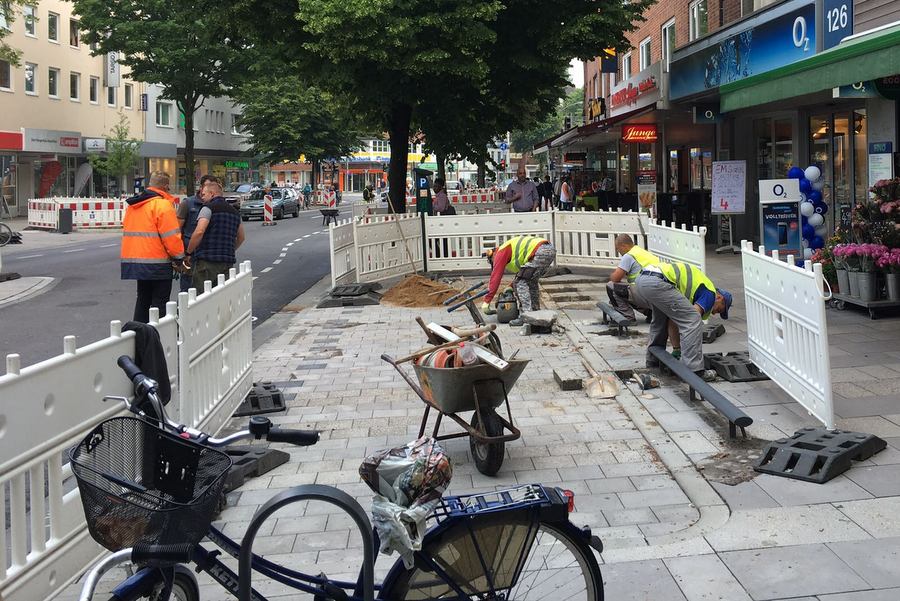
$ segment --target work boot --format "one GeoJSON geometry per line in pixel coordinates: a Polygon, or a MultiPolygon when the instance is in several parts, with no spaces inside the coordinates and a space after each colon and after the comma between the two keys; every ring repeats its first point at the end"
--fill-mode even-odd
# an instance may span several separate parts
{"type": "Polygon", "coordinates": [[[524,325],[524,320],[520,317],[513,319],[508,322],[509,325],[515,327],[524,325]]]}
{"type": "Polygon", "coordinates": [[[653,358],[647,358],[645,362],[645,367],[648,369],[656,369],[660,368],[660,363],[657,359],[653,358]]]}
{"type": "Polygon", "coordinates": [[[717,372],[712,369],[705,369],[694,372],[699,376],[706,382],[711,382],[716,380],[718,376],[717,372]]]}

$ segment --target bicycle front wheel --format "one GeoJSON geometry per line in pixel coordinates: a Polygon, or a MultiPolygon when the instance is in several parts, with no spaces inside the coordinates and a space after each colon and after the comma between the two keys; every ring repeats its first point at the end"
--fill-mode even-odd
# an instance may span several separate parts
{"type": "Polygon", "coordinates": [[[13,233],[10,227],[4,223],[0,223],[0,247],[4,246],[9,243],[12,239],[13,233]]]}
{"type": "MultiPolygon", "coordinates": [[[[603,601],[603,581],[597,561],[588,545],[574,538],[564,525],[541,522],[535,534],[530,523],[496,514],[494,521],[471,525],[471,530],[464,524],[459,524],[440,537],[440,541],[424,550],[453,581],[460,590],[471,599],[502,599],[509,601],[565,600],[570,601],[603,601]],[[487,572],[483,568],[482,558],[488,566],[487,572]]],[[[381,598],[387,601],[425,601],[441,599],[460,599],[460,593],[434,573],[414,567],[386,583],[381,598]]]]}

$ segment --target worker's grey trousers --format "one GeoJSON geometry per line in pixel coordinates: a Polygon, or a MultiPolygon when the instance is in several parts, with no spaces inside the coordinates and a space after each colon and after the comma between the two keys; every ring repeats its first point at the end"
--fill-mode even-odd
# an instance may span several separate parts
{"type": "MultiPolygon", "coordinates": [[[[653,275],[641,274],[636,281],[637,291],[651,307],[653,311],[648,346],[659,346],[665,348],[668,340],[668,321],[672,320],[678,328],[681,340],[681,360],[693,371],[699,371],[704,369],[702,349],[702,323],[700,315],[689,300],[683,295],[668,281],[653,275]]],[[[659,361],[647,352],[647,362],[654,363],[659,361]]]]}
{"type": "Polygon", "coordinates": [[[539,309],[540,305],[539,286],[538,281],[552,264],[556,256],[556,251],[551,243],[543,243],[536,251],[534,255],[521,269],[514,282],[515,290],[518,300],[520,312],[525,312],[539,309]],[[526,273],[528,277],[521,276],[526,273]]]}
{"type": "Polygon", "coordinates": [[[636,320],[635,308],[644,311],[648,310],[650,307],[637,291],[635,283],[619,282],[621,283],[607,282],[606,287],[611,306],[627,318],[632,320],[636,320]],[[617,285],[626,286],[627,284],[628,297],[624,298],[618,295],[615,290],[617,285]]]}

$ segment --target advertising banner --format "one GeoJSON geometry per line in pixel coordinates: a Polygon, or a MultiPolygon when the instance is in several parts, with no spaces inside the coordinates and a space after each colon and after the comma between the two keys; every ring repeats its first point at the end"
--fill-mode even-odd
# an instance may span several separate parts
{"type": "Polygon", "coordinates": [[[790,254],[801,259],[803,255],[802,242],[801,217],[799,209],[800,201],[799,179],[783,179],[781,180],[759,180],[761,231],[761,245],[765,247],[767,254],[777,249],[783,259],[790,254]]]}
{"type": "Polygon", "coordinates": [[[740,214],[745,212],[746,180],[746,161],[742,160],[735,161],[714,161],[712,167],[712,195],[711,212],[715,214],[740,214]]]}
{"type": "Polygon", "coordinates": [[[652,170],[638,171],[637,178],[637,192],[640,206],[643,208],[649,208],[655,205],[657,198],[657,182],[656,171],[652,170]]]}

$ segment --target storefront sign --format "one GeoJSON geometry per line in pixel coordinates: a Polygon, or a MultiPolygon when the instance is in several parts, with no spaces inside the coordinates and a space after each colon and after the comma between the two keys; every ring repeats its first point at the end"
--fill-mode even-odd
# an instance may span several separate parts
{"type": "Polygon", "coordinates": [[[762,239],[761,244],[768,254],[777,249],[783,258],[790,254],[802,259],[800,204],[799,179],[781,179],[779,180],[759,180],[760,211],[762,239]]]}
{"type": "Polygon", "coordinates": [[[719,105],[717,103],[713,104],[698,104],[693,106],[693,124],[714,124],[718,121],[721,114],[719,105]]]}
{"type": "Polygon", "coordinates": [[[638,125],[624,125],[622,131],[622,141],[632,143],[647,143],[656,142],[658,138],[658,133],[656,124],[642,124],[638,125]]]}
{"type": "Polygon", "coordinates": [[[746,161],[742,160],[734,161],[713,161],[712,166],[712,183],[711,212],[722,214],[740,214],[745,212],[746,184],[746,161]]]}
{"type": "Polygon", "coordinates": [[[587,152],[569,152],[564,154],[564,162],[568,163],[579,162],[584,162],[587,157],[587,152]]]}
{"type": "Polygon", "coordinates": [[[81,150],[81,137],[79,132],[72,132],[27,128],[23,128],[23,150],[35,152],[64,153],[78,154],[81,150]]]}
{"type": "Polygon", "coordinates": [[[853,84],[841,86],[832,90],[833,94],[833,98],[875,98],[879,96],[873,81],[861,81],[853,84]]]}
{"type": "Polygon", "coordinates": [[[23,134],[19,132],[12,132],[0,131],[0,149],[7,150],[23,150],[23,134]]]}
{"type": "Polygon", "coordinates": [[[890,179],[894,177],[893,164],[892,142],[873,142],[869,144],[868,167],[868,177],[869,187],[874,186],[877,181],[884,179],[890,179]]]}
{"type": "Polygon", "coordinates": [[[824,18],[823,49],[827,49],[838,45],[842,39],[853,34],[853,0],[824,0],[824,18]]]}
{"type": "Polygon", "coordinates": [[[106,139],[100,138],[84,138],[83,143],[85,153],[86,152],[106,152],[106,139]]]}
{"type": "Polygon", "coordinates": [[[245,170],[250,168],[249,161],[241,161],[225,160],[225,167],[229,169],[245,169],[245,170]]]}
{"type": "Polygon", "coordinates": [[[615,49],[607,48],[602,51],[600,58],[600,73],[616,73],[618,70],[618,64],[617,55],[615,49]]]}
{"type": "Polygon", "coordinates": [[[697,50],[672,62],[670,68],[670,99],[679,99],[713,89],[719,86],[773,70],[809,57],[816,53],[815,4],[810,2],[796,8],[799,2],[788,3],[761,14],[760,18],[785,12],[742,30],[736,30],[733,34],[707,46],[697,45],[697,50]]]}
{"type": "Polygon", "coordinates": [[[661,63],[655,63],[636,75],[620,83],[611,90],[608,106],[609,117],[655,104],[660,98],[661,74],[661,63]]]}
{"type": "Polygon", "coordinates": [[[879,94],[890,100],[900,100],[900,75],[895,75],[893,76],[885,77],[874,80],[874,84],[879,94]]]}
{"type": "Polygon", "coordinates": [[[140,109],[138,110],[146,112],[148,109],[148,94],[144,93],[143,93],[141,94],[140,95],[140,109]]]}
{"type": "Polygon", "coordinates": [[[120,66],[118,60],[119,55],[118,51],[111,51],[105,55],[105,87],[118,87],[120,83],[120,66]]]}

